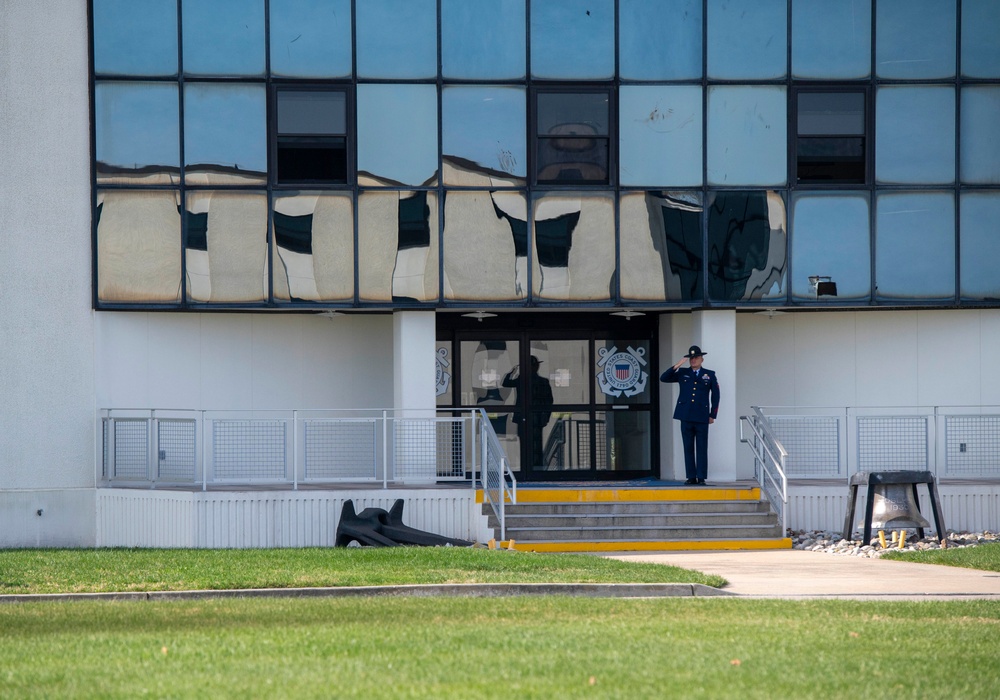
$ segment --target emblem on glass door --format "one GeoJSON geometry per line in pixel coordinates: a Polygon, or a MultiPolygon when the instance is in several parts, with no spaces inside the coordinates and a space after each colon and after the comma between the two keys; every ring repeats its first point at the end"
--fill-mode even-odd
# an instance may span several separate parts
{"type": "Polygon", "coordinates": [[[448,354],[447,348],[438,348],[436,356],[436,395],[441,396],[447,392],[450,384],[451,375],[445,370],[450,366],[450,362],[447,358],[448,354]]]}
{"type": "Polygon", "coordinates": [[[604,394],[615,397],[626,396],[630,397],[639,394],[645,390],[649,374],[641,368],[647,364],[644,358],[645,348],[634,349],[628,346],[627,351],[619,352],[614,346],[609,349],[601,347],[598,351],[600,358],[597,363],[598,371],[596,375],[600,389],[604,394]]]}

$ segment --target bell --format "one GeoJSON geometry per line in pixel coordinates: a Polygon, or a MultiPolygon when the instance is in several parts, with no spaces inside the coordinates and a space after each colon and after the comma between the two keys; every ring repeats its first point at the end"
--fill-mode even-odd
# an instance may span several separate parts
{"type": "Polygon", "coordinates": [[[888,530],[907,528],[930,528],[930,523],[920,513],[911,484],[880,484],[875,486],[873,496],[871,529],[888,530]]]}

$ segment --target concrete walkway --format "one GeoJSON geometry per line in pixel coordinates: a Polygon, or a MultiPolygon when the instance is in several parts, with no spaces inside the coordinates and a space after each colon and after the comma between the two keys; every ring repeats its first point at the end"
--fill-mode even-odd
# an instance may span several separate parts
{"type": "Polygon", "coordinates": [[[730,584],[721,590],[741,596],[759,598],[807,599],[843,598],[848,599],[920,600],[1000,599],[1000,573],[937,565],[911,563],[798,550],[766,550],[762,551],[647,552],[607,554],[610,558],[666,564],[724,577],[730,584]]]}

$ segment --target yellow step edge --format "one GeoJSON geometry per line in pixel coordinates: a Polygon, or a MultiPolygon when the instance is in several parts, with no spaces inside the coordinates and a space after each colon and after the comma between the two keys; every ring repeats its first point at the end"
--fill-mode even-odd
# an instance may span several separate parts
{"type": "MultiPolygon", "coordinates": [[[[757,540],[749,539],[743,540],[644,541],[596,542],[520,542],[515,539],[513,549],[519,551],[529,551],[549,553],[573,553],[631,551],[662,551],[765,550],[792,549],[792,538],[772,538],[757,540]]],[[[499,544],[500,549],[509,549],[509,542],[505,541],[499,544]]]]}
{"type": "MultiPolygon", "coordinates": [[[[681,488],[651,489],[525,489],[517,490],[517,503],[581,503],[626,502],[717,501],[760,501],[760,487],[741,488],[711,487],[681,488]]],[[[476,493],[476,503],[484,503],[483,492],[480,488],[476,493]]]]}

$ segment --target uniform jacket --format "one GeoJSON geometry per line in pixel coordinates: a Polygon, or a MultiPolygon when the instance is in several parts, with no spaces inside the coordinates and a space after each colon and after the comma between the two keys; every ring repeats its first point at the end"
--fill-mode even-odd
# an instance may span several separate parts
{"type": "Polygon", "coordinates": [[[709,418],[715,419],[718,413],[720,394],[719,384],[714,371],[702,367],[697,378],[691,368],[685,367],[675,370],[672,367],[661,375],[660,380],[667,383],[679,383],[680,389],[673,417],[677,420],[700,423],[708,423],[709,418]]]}

